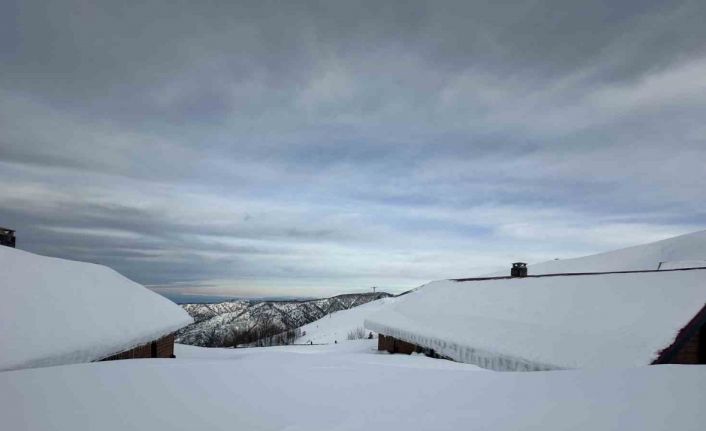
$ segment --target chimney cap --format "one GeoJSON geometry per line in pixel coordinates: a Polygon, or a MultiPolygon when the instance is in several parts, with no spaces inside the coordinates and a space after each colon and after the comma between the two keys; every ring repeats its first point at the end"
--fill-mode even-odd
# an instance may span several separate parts
{"type": "Polygon", "coordinates": [[[527,263],[523,262],[515,262],[511,265],[513,265],[513,267],[526,267],[527,265],[527,263]]]}

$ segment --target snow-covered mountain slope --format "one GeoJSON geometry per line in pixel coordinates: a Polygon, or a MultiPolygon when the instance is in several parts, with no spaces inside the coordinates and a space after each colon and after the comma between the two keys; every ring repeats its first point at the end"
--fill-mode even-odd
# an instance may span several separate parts
{"type": "Polygon", "coordinates": [[[105,266],[42,256],[0,245],[0,370],[94,361],[148,342],[170,333],[192,322],[192,318],[174,303],[134,282],[105,266]]]}
{"type": "MultiPolygon", "coordinates": [[[[671,269],[689,267],[706,266],[706,230],[705,230],[650,243],[578,258],[555,260],[527,266],[529,274],[570,273],[575,272],[593,272],[639,270],[671,269]]],[[[509,270],[492,274],[494,275],[509,275],[509,270]]]]}
{"type": "MultiPolygon", "coordinates": [[[[303,326],[300,328],[303,335],[296,339],[295,343],[300,344],[312,343],[317,344],[328,344],[341,341],[346,340],[349,334],[359,329],[363,329],[365,320],[368,316],[381,310],[399,300],[395,297],[388,297],[369,302],[363,305],[353,308],[332,313],[320,319],[303,326]]],[[[369,330],[364,333],[368,334],[369,330]]]]}
{"type": "Polygon", "coordinates": [[[250,301],[239,300],[241,301],[230,301],[218,303],[200,304],[183,304],[182,306],[194,319],[196,323],[221,315],[228,313],[241,313],[250,306],[250,301]]]}
{"type": "Polygon", "coordinates": [[[472,366],[418,356],[396,355],[375,352],[374,339],[323,346],[296,346],[244,349],[207,349],[177,346],[175,359],[119,361],[0,373],[0,413],[3,429],[24,430],[122,431],[127,429],[174,430],[411,430],[454,430],[471,429],[495,431],[538,429],[550,431],[640,430],[655,431],[668,429],[700,430],[706,422],[706,411],[703,407],[706,367],[676,366],[527,373],[497,373],[480,371],[472,366]]]}
{"type": "Polygon", "coordinates": [[[216,304],[186,304],[182,306],[197,322],[178,332],[177,337],[178,343],[202,346],[223,346],[232,330],[245,331],[251,331],[264,326],[273,326],[282,331],[300,327],[335,312],[350,309],[377,299],[389,297],[388,293],[381,292],[377,293],[347,294],[323,299],[304,301],[262,301],[258,302],[238,301],[227,302],[216,304]]]}

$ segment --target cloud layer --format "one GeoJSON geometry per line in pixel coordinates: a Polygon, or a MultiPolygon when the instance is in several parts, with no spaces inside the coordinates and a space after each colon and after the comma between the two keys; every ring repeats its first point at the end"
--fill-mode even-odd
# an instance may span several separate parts
{"type": "Polygon", "coordinates": [[[127,5],[123,2],[10,2],[0,20],[0,224],[17,228],[19,247],[35,252],[108,264],[139,282],[191,293],[274,294],[325,294],[377,285],[390,290],[409,288],[431,279],[486,273],[515,260],[533,261],[584,254],[658,239],[703,228],[706,223],[706,177],[702,174],[706,155],[706,7],[703,2],[499,2],[166,2],[127,5]]]}

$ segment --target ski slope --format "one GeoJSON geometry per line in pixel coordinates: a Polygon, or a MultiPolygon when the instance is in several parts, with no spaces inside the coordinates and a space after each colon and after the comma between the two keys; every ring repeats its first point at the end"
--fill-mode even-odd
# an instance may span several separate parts
{"type": "MultiPolygon", "coordinates": [[[[349,333],[359,328],[363,329],[365,319],[370,315],[384,309],[399,300],[395,297],[389,297],[373,301],[367,303],[353,308],[332,313],[318,320],[303,326],[300,328],[303,335],[295,340],[295,344],[329,344],[342,341],[347,339],[349,333]]],[[[370,331],[366,331],[365,333],[366,337],[370,331]]]]}

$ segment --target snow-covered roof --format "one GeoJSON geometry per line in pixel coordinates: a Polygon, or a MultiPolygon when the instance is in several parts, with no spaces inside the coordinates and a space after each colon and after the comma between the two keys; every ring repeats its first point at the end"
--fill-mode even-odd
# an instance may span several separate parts
{"type": "Polygon", "coordinates": [[[162,337],[192,322],[191,317],[180,307],[163,297],[126,278],[110,268],[99,265],[42,256],[8,247],[0,247],[0,347],[0,370],[5,370],[94,361],[162,337]]]}
{"type": "MultiPolygon", "coordinates": [[[[528,274],[539,274],[616,271],[668,269],[706,266],[706,230],[703,230],[654,242],[577,258],[555,260],[529,265],[528,274]]],[[[509,268],[492,275],[500,276],[509,274],[509,268]]]]}
{"type": "Polygon", "coordinates": [[[706,304],[706,270],[686,270],[636,273],[538,277],[459,282],[449,280],[432,282],[403,297],[386,309],[366,319],[366,328],[435,350],[440,354],[456,360],[498,370],[534,370],[562,368],[647,365],[656,359],[660,351],[670,346],[678,334],[706,304]]]}

